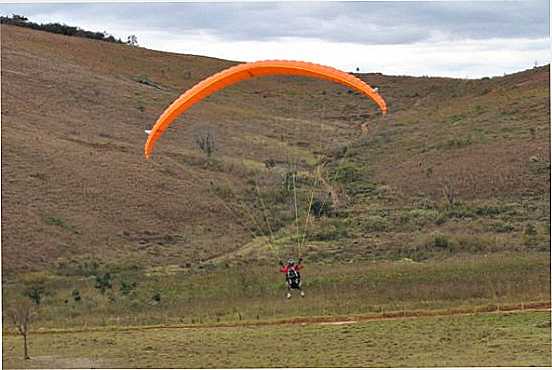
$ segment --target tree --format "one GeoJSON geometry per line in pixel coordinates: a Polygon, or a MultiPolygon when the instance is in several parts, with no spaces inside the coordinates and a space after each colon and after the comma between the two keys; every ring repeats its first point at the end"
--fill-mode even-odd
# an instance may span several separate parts
{"type": "Polygon", "coordinates": [[[445,180],[441,185],[441,187],[442,193],[446,201],[448,206],[454,206],[456,202],[458,193],[456,190],[456,187],[454,182],[450,180],[445,180]]]}
{"type": "Polygon", "coordinates": [[[12,14],[12,19],[18,21],[24,22],[28,21],[28,18],[27,17],[15,14],[12,14]]]}
{"type": "Polygon", "coordinates": [[[133,34],[134,35],[129,35],[127,38],[127,44],[131,46],[138,46],[137,36],[133,34]]]}
{"type": "Polygon", "coordinates": [[[214,134],[209,131],[203,132],[195,136],[195,142],[197,146],[202,152],[206,154],[206,155],[209,160],[216,149],[215,140],[214,134]]]}
{"type": "Polygon", "coordinates": [[[23,337],[24,343],[24,360],[30,359],[28,352],[28,343],[27,339],[31,322],[35,315],[35,311],[32,302],[28,300],[23,300],[16,303],[13,307],[8,310],[8,316],[11,320],[15,326],[19,334],[23,337]]]}
{"type": "Polygon", "coordinates": [[[264,161],[265,167],[270,170],[276,166],[276,161],[273,159],[268,159],[264,161]]]}

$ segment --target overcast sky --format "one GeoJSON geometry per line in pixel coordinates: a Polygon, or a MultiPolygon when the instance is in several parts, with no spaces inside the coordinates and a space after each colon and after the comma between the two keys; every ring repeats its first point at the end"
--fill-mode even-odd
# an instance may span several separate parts
{"type": "Polygon", "coordinates": [[[57,22],[73,25],[92,31],[105,31],[124,40],[131,34],[136,35],[141,46],[152,49],[209,56],[240,61],[250,61],[266,59],[289,59],[309,61],[329,65],[349,71],[359,68],[361,72],[381,72],[388,74],[468,77],[472,78],[500,75],[530,68],[536,63],[540,65],[550,63],[549,0],[514,1],[348,2],[180,3],[0,4],[0,14],[9,15],[13,13],[27,16],[32,21],[40,23],[57,22]]]}

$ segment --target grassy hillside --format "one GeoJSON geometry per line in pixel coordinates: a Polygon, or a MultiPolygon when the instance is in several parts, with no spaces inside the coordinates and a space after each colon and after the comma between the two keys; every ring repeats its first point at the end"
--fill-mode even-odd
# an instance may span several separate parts
{"type": "MultiPolygon", "coordinates": [[[[407,96],[419,96],[418,101],[402,110],[398,101],[395,110],[385,121],[377,120],[365,136],[343,147],[333,154],[330,173],[346,191],[348,201],[341,215],[333,221],[334,227],[346,229],[349,241],[340,251],[356,257],[359,253],[369,256],[406,257],[421,261],[435,254],[486,253],[508,250],[517,251],[549,251],[550,233],[550,138],[549,72],[547,67],[504,77],[474,81],[449,80],[445,86],[442,80],[435,83],[428,94],[420,87],[411,89],[407,96]]],[[[391,90],[386,98],[393,102],[397,93],[391,90]]]]}
{"type": "MultiPolygon", "coordinates": [[[[315,80],[279,77],[250,80],[227,89],[193,108],[160,140],[154,160],[143,160],[144,129],[150,127],[164,107],[184,90],[205,77],[235,63],[211,58],[164,53],[2,25],[2,122],[3,268],[6,273],[74,263],[79,255],[123,265],[143,266],[193,263],[240,249],[258,230],[244,217],[236,217],[235,210],[246,204],[252,210],[256,195],[251,189],[253,178],[267,175],[263,162],[271,158],[283,169],[291,156],[306,170],[323,160],[326,164],[324,175],[339,201],[339,217],[313,222],[315,230],[337,230],[334,235],[316,235],[307,246],[314,255],[341,238],[350,255],[373,253],[391,248],[427,248],[427,235],[439,231],[461,250],[466,243],[484,249],[547,248],[549,229],[549,71],[547,67],[498,78],[471,80],[360,75],[368,82],[379,87],[392,112],[382,119],[368,100],[337,85],[315,80]],[[194,144],[194,138],[207,130],[214,131],[217,149],[215,164],[208,162],[194,144]],[[444,191],[454,198],[445,208],[442,203],[444,191]]],[[[266,192],[277,192],[279,174],[266,182],[266,192]]],[[[280,213],[271,218],[280,227],[291,222],[280,213]]]]}
{"type": "MultiPolygon", "coordinates": [[[[261,151],[267,156],[286,157],[278,137],[291,134],[291,128],[296,127],[296,142],[285,143],[298,153],[309,152],[300,147],[301,139],[319,122],[301,121],[309,113],[295,114],[304,105],[290,95],[282,102],[276,98],[292,90],[300,96],[313,88],[304,81],[291,85],[289,80],[267,79],[242,84],[216,95],[192,110],[160,141],[156,158],[150,162],[143,159],[144,129],[150,127],[164,107],[193,83],[234,63],[207,58],[170,54],[62,36],[2,25],[2,75],[3,257],[4,271],[37,270],[85,254],[101,260],[143,265],[194,262],[237,248],[247,241],[250,235],[210,192],[210,182],[230,183],[240,193],[244,188],[251,165],[263,164],[257,154],[261,151]],[[214,170],[207,166],[201,152],[194,147],[193,136],[207,126],[216,129],[218,167],[214,170]],[[266,105],[265,92],[270,95],[271,105],[266,105]]],[[[337,87],[321,83],[325,89],[337,87]]]]}
{"type": "MultiPolygon", "coordinates": [[[[421,269],[407,285],[420,295],[401,294],[400,305],[418,308],[426,292],[443,291],[422,308],[452,307],[466,300],[480,305],[495,301],[514,303],[549,299],[550,231],[550,142],[549,67],[536,68],[508,76],[470,80],[366,74],[358,77],[379,88],[391,111],[383,118],[369,100],[343,87],[323,81],[285,77],[253,79],[225,89],[197,105],[178,120],[159,141],[152,160],[143,159],[144,132],[171,101],[197,81],[236,62],[189,55],[172,54],[2,25],[2,263],[6,297],[16,297],[26,286],[39,284],[50,292],[45,301],[52,305],[43,320],[54,327],[56,318],[68,314],[99,324],[93,314],[99,306],[118,317],[123,312],[141,312],[157,291],[177,304],[190,303],[190,291],[179,282],[195,287],[194,278],[221,288],[207,291],[188,312],[212,320],[247,311],[251,317],[259,314],[238,303],[243,289],[262,303],[269,294],[276,303],[281,292],[280,276],[263,274],[276,260],[298,252],[305,256],[317,278],[306,283],[329,299],[310,300],[301,312],[291,308],[271,316],[357,312],[367,309],[366,299],[394,308],[394,298],[377,289],[371,285],[353,284],[373,268],[375,281],[389,270],[400,275],[405,263],[421,269]],[[139,282],[136,302],[113,301],[94,291],[94,278],[110,271],[115,277],[115,291],[124,280],[139,282]],[[94,303],[83,312],[62,304],[76,287],[89,295],[94,303]],[[216,150],[211,158],[198,149],[196,141],[207,133],[214,134],[216,150]],[[454,279],[462,261],[470,261],[472,283],[454,279]],[[325,207],[321,217],[306,217],[313,199],[325,207]],[[330,303],[347,296],[353,303],[343,309],[330,303]],[[231,292],[220,308],[215,304],[221,291],[231,292]],[[505,265],[517,271],[506,279],[499,273],[505,265]],[[324,271],[338,271],[344,279],[324,278],[324,271]],[[462,294],[453,298],[444,293],[453,286],[462,294]],[[534,281],[536,288],[526,289],[522,282],[534,281]],[[256,281],[269,278],[257,292],[256,281]],[[443,273],[433,269],[433,264],[441,265],[443,273]],[[294,197],[299,203],[296,218],[294,197]],[[474,261],[489,257],[482,265],[474,261]]],[[[163,306],[143,322],[158,322],[181,314],[163,306]]]]}

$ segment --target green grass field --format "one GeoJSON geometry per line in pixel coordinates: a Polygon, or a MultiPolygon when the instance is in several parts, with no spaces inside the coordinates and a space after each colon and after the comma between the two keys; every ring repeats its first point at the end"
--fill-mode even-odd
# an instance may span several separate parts
{"type": "Polygon", "coordinates": [[[256,327],[131,330],[35,335],[30,338],[31,360],[22,361],[20,337],[4,336],[3,343],[5,353],[3,361],[4,368],[63,367],[118,367],[161,368],[165,367],[184,368],[311,367],[428,367],[451,366],[551,366],[550,339],[550,315],[547,311],[510,313],[371,321],[342,325],[300,324],[256,327]]]}

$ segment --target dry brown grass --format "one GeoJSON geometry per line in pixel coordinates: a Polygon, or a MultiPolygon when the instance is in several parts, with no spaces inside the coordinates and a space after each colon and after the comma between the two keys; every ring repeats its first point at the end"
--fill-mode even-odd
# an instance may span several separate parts
{"type": "MultiPolygon", "coordinates": [[[[150,127],[164,107],[190,85],[234,62],[194,56],[164,53],[2,25],[2,123],[3,267],[5,272],[37,269],[90,256],[124,266],[177,265],[200,261],[237,251],[251,239],[251,234],[211,191],[212,186],[231,186],[238,195],[250,191],[251,170],[270,158],[284,164],[289,156],[304,160],[298,165],[306,170],[329,151],[358,137],[363,123],[371,122],[367,133],[351,155],[369,174],[367,178],[385,190],[379,199],[353,197],[343,211],[358,215],[380,207],[410,207],[413,197],[421,193],[438,201],[444,178],[453,182],[462,200],[482,201],[491,197],[520,198],[529,193],[546,203],[550,179],[546,156],[549,151],[548,67],[504,77],[470,81],[442,78],[418,78],[372,74],[359,76],[380,88],[392,111],[382,120],[368,100],[333,84],[315,80],[281,77],[249,80],[223,91],[190,110],[160,141],[153,161],[143,160],[144,128],[150,127]],[[215,132],[218,166],[205,166],[193,144],[193,134],[207,126],[215,132]],[[137,82],[144,79],[154,82],[160,89],[137,82]],[[465,139],[469,141],[450,142],[451,138],[465,139]]],[[[349,233],[349,246],[366,242],[383,247],[414,240],[407,229],[384,233],[349,233]]]]}
{"type": "MultiPolygon", "coordinates": [[[[284,88],[271,89],[282,84],[282,79],[268,79],[246,83],[208,99],[190,112],[161,141],[154,161],[143,160],[144,128],[149,127],[167,104],[192,83],[233,63],[207,58],[170,54],[51,34],[2,25],[2,109],[3,231],[4,271],[35,269],[86,254],[106,260],[152,265],[196,261],[238,248],[251,236],[210,192],[210,183],[232,185],[239,194],[246,186],[247,178],[240,167],[244,159],[260,161],[270,157],[284,162],[289,152],[299,157],[311,152],[289,137],[307,137],[319,123],[301,119],[292,113],[283,114],[279,110],[286,106],[288,111],[299,108],[290,103],[289,92],[299,86],[298,97],[309,90],[309,86],[293,85],[285,78],[284,88]],[[206,125],[216,128],[217,154],[228,171],[188,165],[182,156],[193,150],[193,132],[206,125]],[[142,74],[162,86],[161,90],[135,82],[142,74]],[[269,98],[279,103],[267,105],[259,91],[275,91],[269,98]],[[183,79],[183,71],[192,71],[192,80],[183,79]],[[176,236],[176,243],[167,243],[162,240],[176,236]],[[282,134],[287,145],[279,145],[282,134]],[[278,102],[277,96],[288,98],[278,102]]],[[[327,131],[337,132],[328,124],[327,131]]]]}

